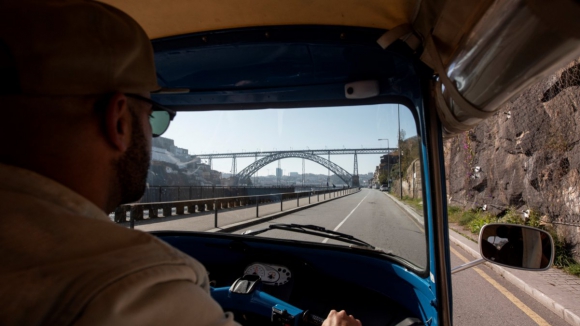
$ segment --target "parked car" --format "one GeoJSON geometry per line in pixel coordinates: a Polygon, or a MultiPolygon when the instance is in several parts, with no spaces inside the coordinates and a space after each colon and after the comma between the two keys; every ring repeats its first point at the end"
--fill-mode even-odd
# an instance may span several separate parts
{"type": "Polygon", "coordinates": [[[389,191],[389,186],[386,184],[382,184],[380,187],[380,191],[389,191]]]}

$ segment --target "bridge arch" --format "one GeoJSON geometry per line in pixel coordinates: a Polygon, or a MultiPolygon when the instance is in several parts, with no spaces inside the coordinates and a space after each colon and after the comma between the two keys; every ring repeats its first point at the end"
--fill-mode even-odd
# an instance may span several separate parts
{"type": "Polygon", "coordinates": [[[340,166],[320,156],[305,152],[280,152],[266,156],[254,162],[239,172],[235,177],[236,182],[239,183],[250,179],[251,176],[259,170],[269,164],[276,161],[287,158],[301,158],[309,160],[319,164],[327,168],[335,174],[348,185],[350,185],[352,181],[352,175],[340,166]]]}

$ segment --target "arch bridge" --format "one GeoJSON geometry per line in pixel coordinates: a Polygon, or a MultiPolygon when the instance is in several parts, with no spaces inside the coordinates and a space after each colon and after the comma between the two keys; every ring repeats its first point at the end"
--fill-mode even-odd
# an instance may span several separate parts
{"type": "Polygon", "coordinates": [[[265,151],[228,153],[198,154],[196,156],[202,159],[207,159],[211,168],[213,159],[232,158],[232,167],[231,171],[234,178],[235,184],[243,183],[247,180],[261,168],[272,162],[286,158],[302,158],[303,162],[302,173],[304,182],[305,169],[303,164],[305,159],[315,162],[327,168],[338,176],[342,180],[346,183],[353,186],[358,186],[359,182],[358,177],[358,154],[389,154],[398,148],[352,148],[348,149],[344,148],[324,149],[293,150],[287,151],[265,151]],[[341,167],[329,160],[331,155],[344,155],[346,154],[354,154],[354,160],[353,173],[351,174],[341,167]],[[255,162],[238,173],[236,159],[243,157],[254,157],[255,162]],[[325,155],[329,159],[324,159],[321,155],[325,155]],[[257,157],[261,157],[260,161],[257,157]]]}
{"type": "Polygon", "coordinates": [[[353,177],[350,173],[338,165],[320,156],[306,152],[301,152],[297,151],[295,152],[280,152],[268,155],[254,162],[242,170],[234,176],[236,184],[245,183],[249,180],[251,176],[262,168],[271,163],[286,158],[300,158],[312,161],[325,167],[335,174],[348,185],[352,185],[353,177]]]}

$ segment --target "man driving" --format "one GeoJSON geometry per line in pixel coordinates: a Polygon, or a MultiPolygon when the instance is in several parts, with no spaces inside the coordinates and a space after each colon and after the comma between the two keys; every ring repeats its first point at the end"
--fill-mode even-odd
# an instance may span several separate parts
{"type": "MultiPolygon", "coordinates": [[[[151,44],[143,29],[127,14],[100,2],[76,0],[42,1],[2,1],[0,8],[0,102],[2,106],[0,158],[0,204],[3,214],[0,220],[0,325],[95,325],[236,325],[232,313],[225,313],[209,294],[209,282],[206,270],[199,262],[150,235],[114,224],[107,214],[120,205],[138,200],[144,192],[151,151],[151,137],[162,135],[176,113],[151,101],[149,93],[158,89],[151,44]]],[[[341,311],[332,310],[324,325],[360,325],[359,321],[341,311]]]]}

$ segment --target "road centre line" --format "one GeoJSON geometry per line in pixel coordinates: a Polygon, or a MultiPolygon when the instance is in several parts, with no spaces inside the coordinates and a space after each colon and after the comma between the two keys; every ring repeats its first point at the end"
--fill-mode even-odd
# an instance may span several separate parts
{"type": "MultiPolygon", "coordinates": [[[[537,314],[530,308],[521,301],[513,294],[480,269],[476,267],[472,268],[483,278],[493,286],[509,300],[517,307],[521,310],[527,315],[537,324],[541,326],[549,326],[550,324],[545,320],[537,314]]],[[[450,246],[451,252],[464,262],[468,264],[469,260],[463,256],[456,250],[450,246]]]]}
{"type": "MultiPolygon", "coordinates": [[[[360,205],[368,196],[368,194],[367,194],[352,211],[341,221],[333,231],[337,231],[342,225],[354,212],[360,205]]],[[[325,238],[322,242],[322,243],[326,243],[329,239],[330,238],[325,238]]]]}

